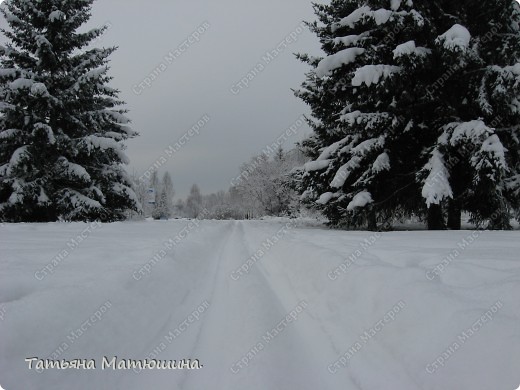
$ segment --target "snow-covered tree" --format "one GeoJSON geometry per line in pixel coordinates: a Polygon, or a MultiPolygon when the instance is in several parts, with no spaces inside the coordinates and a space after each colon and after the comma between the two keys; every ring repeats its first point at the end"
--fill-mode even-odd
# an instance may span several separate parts
{"type": "Polygon", "coordinates": [[[297,172],[303,199],[322,209],[332,222],[358,226],[365,223],[374,230],[377,220],[384,221],[405,214],[428,214],[429,228],[444,227],[443,210],[450,209],[450,228],[460,228],[460,210],[468,210],[480,219],[503,220],[518,199],[518,118],[519,7],[515,0],[450,2],[446,1],[414,2],[410,0],[333,0],[329,5],[314,5],[319,21],[308,25],[320,38],[326,57],[319,59],[300,54],[299,59],[313,66],[301,88],[295,93],[312,108],[314,134],[302,143],[306,152],[313,160],[297,172]]]}
{"type": "Polygon", "coordinates": [[[195,183],[191,188],[190,193],[186,201],[185,210],[189,218],[197,218],[203,209],[202,198],[199,187],[195,183]]]}
{"type": "Polygon", "coordinates": [[[237,219],[241,219],[245,218],[246,214],[243,210],[242,204],[244,200],[233,197],[230,192],[220,191],[203,197],[203,206],[207,211],[206,218],[211,219],[224,220],[237,219]]]}
{"type": "Polygon", "coordinates": [[[2,12],[10,28],[1,30],[10,42],[4,47],[0,47],[0,219],[8,221],[96,220],[111,221],[123,219],[126,210],[141,208],[132,187],[131,179],[123,168],[127,162],[122,141],[137,135],[129,126],[129,122],[118,98],[118,91],[108,86],[111,78],[108,74],[108,58],[115,48],[80,50],[103,33],[104,28],[99,28],[83,33],[76,32],[89,18],[93,0],[48,0],[44,1],[10,0],[3,5],[2,12]]]}
{"type": "Polygon", "coordinates": [[[152,213],[152,217],[155,219],[169,219],[171,215],[171,211],[168,207],[167,205],[168,201],[166,192],[162,189],[160,194],[158,198],[158,200],[154,209],[152,213]]]}
{"type": "Polygon", "coordinates": [[[147,200],[145,206],[145,216],[153,216],[159,204],[160,190],[161,192],[159,176],[157,171],[153,171],[149,178],[147,182],[147,200]]]}
{"type": "Polygon", "coordinates": [[[140,204],[142,205],[142,209],[137,211],[128,211],[128,219],[141,219],[145,216],[144,212],[147,200],[147,195],[148,187],[146,182],[141,179],[138,174],[134,171],[131,176],[132,183],[133,183],[132,187],[140,204]]]}
{"type": "Polygon", "coordinates": [[[182,218],[186,216],[185,206],[185,202],[181,199],[178,199],[175,203],[173,207],[172,216],[176,217],[177,218],[182,218]]]}
{"type": "Polygon", "coordinates": [[[489,228],[510,228],[509,220],[520,205],[520,11],[520,5],[514,0],[484,0],[486,1],[441,2],[437,35],[431,44],[435,65],[430,70],[430,76],[436,80],[429,88],[430,99],[435,102],[434,116],[431,123],[438,139],[428,148],[430,159],[419,176],[423,184],[423,195],[428,204],[445,205],[448,212],[448,228],[460,229],[461,211],[465,210],[470,212],[475,222],[489,221],[489,228]]]}
{"type": "Polygon", "coordinates": [[[245,201],[244,205],[247,210],[257,216],[269,215],[276,216],[285,215],[290,213],[290,207],[296,197],[295,193],[291,187],[290,182],[290,174],[292,169],[302,163],[301,157],[296,150],[291,150],[287,153],[280,147],[271,158],[267,154],[262,154],[255,156],[247,163],[243,164],[240,168],[240,173],[239,177],[236,181],[234,188],[240,194],[245,201]]]}
{"type": "Polygon", "coordinates": [[[161,184],[157,190],[159,192],[154,209],[152,215],[156,219],[168,219],[172,216],[173,208],[173,198],[174,194],[173,183],[170,175],[167,171],[163,176],[161,184]]]}
{"type": "Polygon", "coordinates": [[[169,172],[165,172],[162,179],[161,187],[161,198],[164,198],[164,202],[167,213],[171,215],[173,208],[173,200],[175,192],[174,190],[173,183],[171,176],[169,172]]]}

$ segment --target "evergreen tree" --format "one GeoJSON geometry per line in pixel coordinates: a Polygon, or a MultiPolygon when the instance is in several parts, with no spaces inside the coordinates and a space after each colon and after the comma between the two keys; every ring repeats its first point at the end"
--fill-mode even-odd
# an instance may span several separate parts
{"type": "Polygon", "coordinates": [[[4,47],[0,47],[0,219],[6,221],[94,220],[111,221],[123,219],[127,209],[139,210],[140,206],[132,187],[131,179],[122,166],[128,163],[122,142],[138,134],[129,128],[129,122],[118,98],[118,91],[108,86],[111,78],[108,74],[108,58],[116,48],[81,50],[103,33],[104,28],[93,29],[85,33],[78,33],[77,29],[89,19],[93,0],[49,1],[10,0],[1,8],[10,30],[1,30],[10,42],[4,47]]]}
{"type": "Polygon", "coordinates": [[[439,2],[437,20],[439,35],[431,46],[436,60],[430,74],[436,81],[429,89],[430,96],[435,103],[433,127],[438,135],[436,142],[430,147],[431,159],[424,170],[429,176],[424,182],[423,194],[428,202],[444,205],[448,213],[448,228],[460,229],[461,210],[469,211],[475,223],[489,222],[489,227],[496,229],[510,228],[510,219],[520,204],[520,165],[520,5],[514,0],[487,0],[481,1],[439,2]]]}
{"type": "Polygon", "coordinates": [[[366,223],[374,230],[377,222],[409,214],[427,215],[429,228],[444,228],[444,210],[450,208],[450,228],[460,228],[460,210],[472,211],[476,218],[504,221],[512,207],[518,207],[518,116],[519,5],[513,0],[448,2],[444,1],[418,2],[395,0],[376,1],[332,0],[330,5],[314,5],[320,23],[308,24],[318,36],[327,55],[324,59],[300,55],[300,59],[313,67],[302,87],[296,94],[311,106],[314,119],[310,121],[315,133],[301,145],[313,160],[297,173],[303,198],[323,210],[332,222],[356,226],[366,223]],[[461,148],[466,148],[467,154],[460,155],[461,148]],[[484,107],[495,109],[486,114],[484,107]]]}
{"type": "Polygon", "coordinates": [[[173,183],[170,176],[168,172],[166,172],[163,177],[160,187],[157,191],[159,192],[156,202],[152,215],[154,219],[168,219],[172,216],[173,208],[173,197],[174,193],[173,188],[173,183]]]}

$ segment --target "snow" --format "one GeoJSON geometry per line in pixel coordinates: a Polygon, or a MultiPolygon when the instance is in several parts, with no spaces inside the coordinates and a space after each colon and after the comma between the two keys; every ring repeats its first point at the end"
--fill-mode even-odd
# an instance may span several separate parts
{"type": "Polygon", "coordinates": [[[47,48],[48,49],[52,48],[52,45],[45,35],[41,34],[35,36],[35,40],[39,48],[43,47],[42,46],[47,48]]]}
{"type": "Polygon", "coordinates": [[[320,160],[316,161],[313,161],[309,162],[304,165],[304,170],[307,172],[311,172],[315,171],[322,170],[328,167],[331,161],[332,160],[320,160]]]}
{"type": "Polygon", "coordinates": [[[90,198],[84,195],[77,191],[71,189],[67,189],[65,196],[67,200],[78,215],[82,210],[89,209],[103,209],[102,205],[97,201],[90,198]]]}
{"type": "Polygon", "coordinates": [[[455,24],[447,31],[443,34],[438,37],[437,41],[442,43],[444,47],[448,50],[455,50],[455,49],[463,51],[468,48],[471,39],[471,35],[467,28],[459,24],[455,24]]]}
{"type": "Polygon", "coordinates": [[[330,184],[331,188],[341,188],[344,184],[350,175],[352,171],[359,167],[360,160],[362,159],[358,157],[354,157],[345,164],[339,168],[334,178],[330,184]]]}
{"type": "Polygon", "coordinates": [[[417,47],[414,40],[412,40],[399,45],[393,50],[394,60],[402,56],[416,55],[417,56],[425,56],[431,53],[430,49],[422,47],[417,47]]]}
{"type": "Polygon", "coordinates": [[[34,131],[43,130],[47,136],[47,141],[48,139],[49,144],[54,144],[56,143],[56,139],[53,132],[51,127],[43,123],[38,123],[34,124],[34,131]]]}
{"type": "Polygon", "coordinates": [[[358,44],[361,40],[363,36],[364,35],[347,35],[349,36],[333,38],[333,41],[335,45],[343,44],[345,46],[350,46],[358,44]]]}
{"type": "Polygon", "coordinates": [[[15,90],[27,88],[31,88],[34,83],[34,81],[30,79],[23,78],[19,78],[9,83],[9,87],[11,90],[15,90]]]}
{"type": "Polygon", "coordinates": [[[93,150],[94,148],[98,148],[104,151],[109,150],[113,150],[118,156],[124,164],[128,164],[129,160],[125,153],[124,153],[122,149],[122,145],[115,140],[111,138],[95,136],[93,135],[89,135],[82,140],[86,145],[89,152],[93,150]]]}
{"type": "Polygon", "coordinates": [[[334,193],[330,192],[328,192],[323,194],[322,194],[316,202],[318,204],[324,205],[326,204],[334,197],[334,193]]]}
{"type": "Polygon", "coordinates": [[[373,11],[372,16],[377,25],[380,25],[385,23],[389,20],[393,13],[392,11],[384,9],[379,9],[375,11],[373,11]]]}
{"type": "Polygon", "coordinates": [[[340,148],[347,142],[351,139],[351,136],[347,136],[341,140],[332,144],[324,149],[318,158],[317,161],[329,160],[332,155],[336,153],[339,148],[340,148]]]}
{"type": "Polygon", "coordinates": [[[43,188],[40,188],[40,193],[37,199],[37,203],[40,205],[42,205],[48,203],[50,199],[48,197],[45,192],[43,188]]]}
{"type": "Polygon", "coordinates": [[[49,15],[49,19],[51,22],[58,21],[66,19],[66,14],[59,10],[58,10],[51,12],[49,15]]]}
{"type": "Polygon", "coordinates": [[[94,79],[97,79],[108,71],[108,67],[107,66],[103,66],[91,70],[81,76],[82,79],[90,81],[94,79]]]}
{"type": "Polygon", "coordinates": [[[9,177],[12,173],[14,168],[18,167],[27,156],[30,155],[29,149],[29,145],[25,145],[21,147],[20,147],[14,151],[10,159],[9,163],[9,167],[6,172],[6,173],[9,177]]]}
{"type": "Polygon", "coordinates": [[[113,185],[113,187],[114,191],[119,194],[129,199],[136,204],[140,204],[140,202],[137,196],[133,190],[127,186],[123,185],[119,183],[117,183],[113,185]]]}
{"type": "Polygon", "coordinates": [[[63,157],[59,159],[59,163],[63,165],[68,176],[74,176],[86,182],[90,182],[91,178],[86,169],[82,166],[78,164],[73,163],[67,160],[67,159],[63,157]]]}
{"type": "Polygon", "coordinates": [[[360,156],[364,156],[365,155],[373,149],[378,147],[382,147],[384,144],[385,137],[381,136],[379,137],[366,140],[360,143],[355,147],[351,150],[352,154],[356,154],[360,156]]]}
{"type": "MultiPolygon", "coordinates": [[[[129,124],[131,120],[124,115],[116,111],[112,110],[103,110],[103,113],[107,114],[113,121],[119,124],[129,124]]],[[[123,126],[120,127],[124,128],[123,126]]]]}
{"type": "Polygon", "coordinates": [[[17,191],[14,191],[10,196],[7,203],[14,204],[22,203],[24,199],[24,197],[22,193],[17,191]]]}
{"type": "Polygon", "coordinates": [[[458,143],[467,139],[471,140],[474,143],[478,143],[480,139],[485,136],[491,135],[494,131],[486,125],[483,121],[479,120],[467,121],[469,122],[457,123],[448,125],[448,127],[454,127],[452,135],[449,141],[452,146],[454,146],[458,143]]]}
{"type": "MultiPolygon", "coordinates": [[[[507,163],[505,157],[506,150],[499,138],[495,133],[493,129],[489,127],[481,120],[474,120],[472,121],[457,123],[452,123],[446,126],[444,132],[439,139],[439,144],[449,144],[453,146],[470,143],[480,148],[480,151],[492,157],[494,164],[498,165],[502,169],[507,170],[507,163]]],[[[489,160],[478,154],[471,158],[472,165],[479,170],[485,166],[490,167],[489,160]]]]}
{"type": "Polygon", "coordinates": [[[518,76],[520,76],[520,63],[517,63],[516,65],[504,67],[504,69],[518,76]]]}
{"type": "Polygon", "coordinates": [[[6,22],[11,23],[22,23],[22,21],[15,15],[9,12],[6,12],[5,18],[6,22]]]}
{"type": "Polygon", "coordinates": [[[361,111],[357,110],[354,110],[356,111],[346,113],[341,116],[340,119],[342,121],[349,124],[349,125],[353,125],[357,122],[359,125],[362,115],[361,111]]]}
{"type": "Polygon", "coordinates": [[[9,196],[8,202],[12,204],[22,203],[24,200],[24,184],[23,180],[19,179],[14,179],[14,181],[12,185],[13,191],[13,192],[10,197],[9,196]]]}
{"type": "Polygon", "coordinates": [[[520,344],[520,285],[519,232],[452,231],[448,232],[395,232],[385,233],[330,231],[322,228],[300,228],[273,221],[226,222],[204,221],[188,229],[191,220],[99,224],[95,223],[7,224],[0,226],[0,332],[3,336],[0,351],[0,384],[7,390],[59,389],[192,390],[204,389],[249,390],[279,389],[326,390],[355,389],[443,390],[450,389],[513,389],[519,384],[520,344]],[[123,358],[200,359],[201,370],[101,370],[102,356],[123,358]],[[96,359],[96,370],[29,370],[25,358],[34,357],[45,358],[52,354],[59,359],[96,359]],[[162,244],[171,238],[179,237],[183,237],[170,251],[162,244]],[[278,242],[266,250],[262,243],[278,234],[278,242]],[[456,351],[446,352],[455,341],[460,345],[456,351]],[[162,248],[165,254],[150,260],[162,248]],[[265,254],[254,257],[260,247],[265,254]]]}
{"type": "Polygon", "coordinates": [[[373,164],[372,169],[375,173],[378,173],[387,170],[389,170],[391,166],[390,163],[390,159],[387,153],[385,152],[378,156],[373,164]]]}
{"type": "Polygon", "coordinates": [[[368,17],[373,19],[378,26],[385,23],[392,17],[393,13],[391,10],[384,9],[382,8],[374,11],[370,7],[365,5],[357,9],[350,14],[346,17],[340,20],[340,22],[334,27],[345,27],[354,28],[359,22],[368,17]]]}
{"type": "MultiPolygon", "coordinates": [[[[16,76],[17,71],[13,68],[0,68],[0,77],[12,77],[16,76]]],[[[1,45],[0,47],[1,49],[1,45]]]]}
{"type": "Polygon", "coordinates": [[[357,208],[362,208],[366,206],[368,204],[372,203],[373,201],[372,197],[370,193],[366,191],[363,191],[355,195],[351,202],[348,204],[347,209],[348,211],[352,211],[357,208]]]}
{"type": "Polygon", "coordinates": [[[6,129],[8,130],[1,131],[0,134],[0,140],[5,139],[7,139],[15,137],[21,133],[21,130],[17,129],[6,129]]]}
{"type": "Polygon", "coordinates": [[[390,0],[390,4],[391,4],[390,8],[394,11],[396,11],[400,8],[401,4],[401,0],[390,0]]]}
{"type": "Polygon", "coordinates": [[[347,26],[351,28],[354,28],[355,24],[356,24],[361,20],[368,15],[371,15],[372,11],[370,7],[368,6],[362,6],[354,11],[346,17],[341,20],[338,24],[338,26],[347,26]]]}
{"type": "Polygon", "coordinates": [[[331,75],[332,71],[344,65],[349,64],[355,61],[357,57],[365,52],[363,48],[354,47],[345,49],[338,52],[321,60],[316,69],[316,75],[320,78],[331,75]]]}
{"type": "MultiPolygon", "coordinates": [[[[505,157],[505,153],[506,151],[498,136],[495,133],[486,139],[482,144],[481,151],[488,153],[494,156],[496,160],[494,161],[502,168],[507,170],[507,163],[505,157]]],[[[478,163],[476,168],[479,168],[478,163]]]]}
{"type": "Polygon", "coordinates": [[[46,87],[43,83],[33,83],[30,88],[31,88],[31,93],[34,95],[48,95],[48,91],[46,87]]]}
{"type": "Polygon", "coordinates": [[[443,155],[436,149],[433,151],[432,156],[425,168],[429,173],[422,190],[422,195],[425,199],[428,207],[433,204],[440,204],[441,201],[446,198],[452,198],[453,194],[448,180],[450,175],[445,166],[443,155]]]}
{"type": "Polygon", "coordinates": [[[366,86],[370,86],[373,84],[378,84],[381,79],[388,78],[393,74],[398,72],[402,69],[398,66],[378,64],[380,65],[366,65],[356,70],[354,77],[352,81],[352,86],[360,86],[364,83],[366,86]]]}

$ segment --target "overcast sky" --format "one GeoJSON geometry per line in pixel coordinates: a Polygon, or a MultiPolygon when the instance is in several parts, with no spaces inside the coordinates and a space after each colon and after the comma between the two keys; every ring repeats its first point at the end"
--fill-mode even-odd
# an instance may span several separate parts
{"type": "MultiPolygon", "coordinates": [[[[127,142],[127,153],[131,161],[127,171],[141,175],[163,156],[169,146],[175,147],[176,142],[202,118],[209,118],[207,124],[164,164],[159,171],[161,175],[167,170],[171,173],[177,197],[186,197],[192,184],[197,183],[205,194],[228,189],[232,179],[238,175],[238,167],[272,143],[303,115],[309,113],[308,107],[293,95],[291,88],[298,88],[304,79],[308,67],[297,60],[292,54],[302,52],[320,55],[319,42],[301,22],[315,20],[311,0],[189,0],[155,0],[148,2],[133,0],[97,0],[94,4],[91,19],[84,28],[97,27],[106,23],[111,28],[91,46],[97,47],[117,45],[119,49],[111,56],[111,74],[114,78],[111,85],[121,91],[120,97],[127,102],[128,114],[140,136],[127,142]],[[266,58],[266,53],[275,50],[279,53],[275,58],[266,58]],[[239,81],[252,78],[247,87],[239,81]],[[153,72],[156,78],[150,83],[153,72]]],[[[310,133],[310,129],[305,125],[283,145],[287,149],[310,133]]]]}
{"type": "MultiPolygon", "coordinates": [[[[300,86],[308,67],[295,59],[294,52],[310,52],[319,55],[319,44],[316,37],[300,26],[303,20],[314,20],[311,2],[306,0],[219,0],[193,0],[189,1],[155,0],[151,2],[132,0],[98,0],[94,5],[90,27],[108,23],[111,27],[95,46],[119,45],[119,49],[112,57],[113,86],[121,90],[121,96],[127,103],[134,128],[140,132],[140,137],[127,142],[127,153],[131,161],[129,172],[143,173],[163,154],[164,149],[175,144],[204,114],[211,118],[206,126],[167,162],[161,170],[161,174],[167,169],[172,175],[177,195],[185,198],[192,183],[198,183],[204,194],[228,188],[231,179],[237,175],[239,165],[274,141],[303,114],[308,112],[307,106],[292,95],[291,89],[300,86]],[[280,54],[268,64],[263,58],[267,51],[273,50],[292,32],[297,41],[281,48],[280,54]],[[237,83],[256,67],[256,75],[247,89],[237,83]],[[161,72],[149,87],[144,88],[142,83],[158,66],[161,72]],[[191,38],[193,44],[183,45],[184,41],[198,30],[200,34],[198,42],[191,38]],[[170,52],[176,57],[169,65],[165,58],[170,52]]],[[[287,149],[311,131],[306,125],[286,142],[287,149]]]]}

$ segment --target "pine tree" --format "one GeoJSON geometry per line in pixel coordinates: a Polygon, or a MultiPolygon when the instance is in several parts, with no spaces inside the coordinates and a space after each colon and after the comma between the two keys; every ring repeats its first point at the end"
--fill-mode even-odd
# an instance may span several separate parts
{"type": "Polygon", "coordinates": [[[127,209],[139,210],[140,206],[132,187],[131,179],[123,168],[128,162],[122,141],[137,135],[129,126],[129,121],[118,97],[118,91],[108,86],[111,78],[108,74],[108,58],[116,48],[81,50],[104,32],[105,28],[93,29],[85,33],[78,33],[77,29],[89,19],[93,0],[49,1],[9,0],[1,10],[11,29],[1,31],[10,41],[6,47],[0,47],[0,219],[7,221],[100,220],[111,221],[123,219],[127,209]]]}
{"type": "Polygon", "coordinates": [[[427,215],[429,228],[444,228],[444,212],[450,208],[450,227],[460,227],[460,211],[471,211],[477,218],[502,220],[518,198],[518,98],[518,3],[510,0],[477,2],[469,1],[455,3],[446,1],[417,2],[396,0],[374,1],[333,0],[330,5],[314,5],[320,23],[308,24],[318,36],[327,55],[324,59],[300,55],[300,59],[313,67],[297,96],[310,105],[314,119],[310,121],[315,133],[302,144],[311,159],[297,175],[300,179],[302,198],[322,209],[333,223],[359,226],[364,223],[374,230],[376,222],[412,214],[427,215]],[[485,115],[479,94],[494,100],[494,111],[485,115]],[[454,152],[470,144],[473,148],[457,164],[454,152]],[[482,76],[481,67],[495,76],[482,76]],[[482,15],[490,15],[492,22],[484,21],[482,15]],[[509,109],[498,108],[506,103],[509,109]]]}

